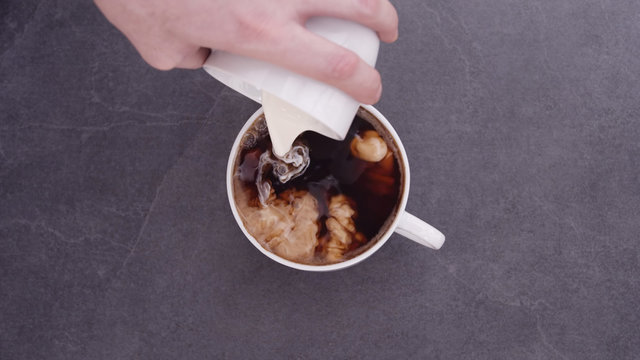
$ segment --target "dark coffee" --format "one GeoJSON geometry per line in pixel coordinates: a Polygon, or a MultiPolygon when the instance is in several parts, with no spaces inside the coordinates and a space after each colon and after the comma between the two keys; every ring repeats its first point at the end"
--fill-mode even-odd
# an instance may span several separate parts
{"type": "Polygon", "coordinates": [[[271,144],[263,116],[259,117],[243,137],[241,149],[237,156],[234,174],[234,198],[240,215],[246,228],[266,249],[295,262],[319,265],[344,261],[357,255],[373,244],[393,220],[400,198],[402,187],[402,173],[399,158],[400,154],[391,137],[370,113],[361,108],[344,141],[337,141],[312,132],[305,132],[293,143],[308,150],[309,165],[302,174],[283,183],[279,164],[271,162],[265,163],[264,158],[272,159],[271,144]]]}

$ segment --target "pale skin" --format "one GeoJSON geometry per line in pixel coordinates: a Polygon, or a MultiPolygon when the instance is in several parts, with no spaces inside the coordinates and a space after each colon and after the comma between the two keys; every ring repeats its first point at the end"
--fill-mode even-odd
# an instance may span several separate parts
{"type": "Polygon", "coordinates": [[[197,69],[201,67],[212,49],[218,49],[267,61],[340,88],[355,99],[363,103],[372,104],[379,100],[382,90],[380,74],[351,51],[334,44],[304,29],[305,20],[315,16],[328,16],[342,18],[358,22],[376,31],[383,42],[394,42],[398,36],[398,17],[395,9],[388,0],[95,0],[96,4],[103,13],[132,43],[145,61],[157,69],[166,70],[177,68],[197,69]]]}

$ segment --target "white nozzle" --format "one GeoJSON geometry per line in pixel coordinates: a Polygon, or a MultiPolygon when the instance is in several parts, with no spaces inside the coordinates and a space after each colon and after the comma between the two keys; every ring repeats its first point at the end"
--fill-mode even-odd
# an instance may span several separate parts
{"type": "Polygon", "coordinates": [[[275,155],[282,158],[290,150],[293,143],[300,134],[308,130],[314,131],[328,137],[338,140],[342,140],[344,136],[337,133],[305,112],[293,105],[268,92],[263,90],[262,93],[262,103],[266,121],[275,155]]]}

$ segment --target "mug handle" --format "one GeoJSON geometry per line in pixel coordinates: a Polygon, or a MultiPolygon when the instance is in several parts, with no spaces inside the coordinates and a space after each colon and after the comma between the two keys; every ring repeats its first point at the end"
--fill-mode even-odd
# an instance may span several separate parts
{"type": "Polygon", "coordinates": [[[413,215],[405,211],[401,215],[395,232],[424,246],[437,250],[441,248],[445,240],[445,236],[440,231],[413,215]]]}

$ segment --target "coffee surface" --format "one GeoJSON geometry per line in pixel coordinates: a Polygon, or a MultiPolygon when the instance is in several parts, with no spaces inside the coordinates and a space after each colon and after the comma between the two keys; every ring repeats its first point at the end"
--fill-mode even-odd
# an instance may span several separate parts
{"type": "Polygon", "coordinates": [[[401,188],[401,173],[396,149],[389,136],[379,133],[370,122],[357,115],[344,141],[337,141],[313,132],[306,132],[300,135],[294,144],[308,151],[308,157],[304,172],[289,176],[284,171],[297,171],[290,164],[280,163],[271,151],[271,143],[263,118],[258,118],[243,137],[240,152],[237,156],[234,174],[234,197],[238,211],[247,230],[266,249],[294,262],[319,265],[344,261],[360,253],[377,240],[378,235],[386,226],[397,207],[401,188]]]}

